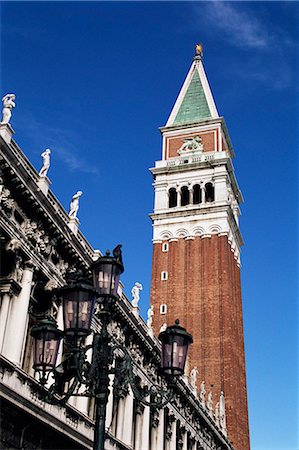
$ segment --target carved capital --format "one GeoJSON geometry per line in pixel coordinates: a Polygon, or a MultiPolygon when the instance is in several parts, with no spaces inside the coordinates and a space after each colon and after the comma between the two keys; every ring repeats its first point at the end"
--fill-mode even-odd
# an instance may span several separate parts
{"type": "Polygon", "coordinates": [[[16,296],[20,293],[21,289],[21,288],[20,284],[13,279],[11,278],[0,278],[0,292],[3,294],[8,294],[11,296],[16,296]]]}

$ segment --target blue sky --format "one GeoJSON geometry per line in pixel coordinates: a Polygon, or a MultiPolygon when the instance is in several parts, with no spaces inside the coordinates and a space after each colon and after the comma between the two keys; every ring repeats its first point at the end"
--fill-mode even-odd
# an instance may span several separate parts
{"type": "Polygon", "coordinates": [[[236,155],[234,162],[236,174],[246,202],[242,206],[241,229],[245,243],[242,256],[243,300],[251,438],[252,450],[298,450],[297,318],[298,184],[297,172],[298,124],[298,2],[74,2],[1,2],[1,93],[14,92],[17,96],[12,121],[17,142],[37,169],[41,167],[40,153],[49,146],[52,151],[52,163],[49,173],[53,191],[67,210],[73,193],[83,190],[79,213],[82,231],[94,247],[103,250],[123,242],[125,270],[122,278],[128,295],[136,280],[143,284],[141,304],[143,315],[148,308],[151,271],[151,224],[148,216],[153,206],[152,180],[148,170],[161,156],[161,141],[158,127],[165,124],[193,57],[195,42],[202,41],[204,45],[204,63],[219,112],[225,117],[236,155]]]}

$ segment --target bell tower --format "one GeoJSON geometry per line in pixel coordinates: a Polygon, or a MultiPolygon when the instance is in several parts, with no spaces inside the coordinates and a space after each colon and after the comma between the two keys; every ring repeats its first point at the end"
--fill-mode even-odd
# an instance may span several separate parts
{"type": "Polygon", "coordinates": [[[198,367],[198,389],[201,382],[205,381],[207,394],[211,390],[215,405],[223,391],[225,400],[227,434],[236,450],[250,450],[249,437],[242,309],[240,274],[240,250],[242,239],[239,228],[239,206],[243,199],[234,172],[232,161],[234,154],[224,119],[218,113],[202,62],[202,46],[197,44],[195,57],[165,126],[161,128],[162,140],[162,157],[151,170],[154,180],[155,199],[152,217],[153,227],[153,253],[151,299],[154,313],[153,324],[155,335],[159,334],[160,327],[164,324],[170,325],[179,317],[180,322],[193,336],[194,342],[190,349],[189,368],[198,367]]]}

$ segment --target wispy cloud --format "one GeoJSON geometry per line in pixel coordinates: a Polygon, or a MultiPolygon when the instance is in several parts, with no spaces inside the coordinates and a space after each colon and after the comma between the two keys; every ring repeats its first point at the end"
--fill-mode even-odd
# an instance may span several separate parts
{"type": "MultiPolygon", "coordinates": [[[[206,8],[207,18],[213,23],[214,27],[220,29],[226,39],[237,46],[243,46],[251,48],[267,48],[270,44],[271,38],[264,25],[254,16],[234,4],[227,2],[214,0],[206,3],[206,8]]],[[[200,9],[199,4],[195,8],[200,9]]]]}
{"type": "Polygon", "coordinates": [[[262,8],[252,6],[253,2],[239,2],[213,0],[198,3],[193,6],[199,24],[204,16],[207,31],[232,46],[246,52],[246,56],[240,65],[240,59],[231,61],[226,70],[237,76],[253,80],[272,89],[279,90],[287,88],[294,84],[295,72],[293,61],[296,50],[296,42],[291,38],[292,32],[268,21],[269,15],[266,7],[262,8]]]}
{"type": "MultiPolygon", "coordinates": [[[[30,137],[35,144],[40,146],[40,142],[43,142],[45,147],[49,147],[53,152],[56,158],[64,162],[69,170],[73,172],[83,172],[93,174],[98,173],[98,169],[95,167],[90,165],[79,153],[74,143],[78,141],[78,137],[75,132],[56,127],[42,123],[33,117],[31,113],[26,113],[20,120],[19,126],[23,128],[25,133],[30,137]]],[[[45,148],[41,148],[42,151],[45,148]]]]}

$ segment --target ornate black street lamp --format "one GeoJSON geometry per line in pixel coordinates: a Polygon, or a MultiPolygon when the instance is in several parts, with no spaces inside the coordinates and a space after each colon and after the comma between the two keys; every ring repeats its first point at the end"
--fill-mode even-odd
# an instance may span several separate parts
{"type": "Polygon", "coordinates": [[[34,362],[33,367],[39,374],[39,379],[41,384],[44,385],[47,383],[50,371],[54,370],[56,363],[60,341],[63,336],[63,332],[58,329],[55,321],[48,319],[43,319],[39,324],[32,326],[31,333],[34,339],[34,362]]]}
{"type": "Polygon", "coordinates": [[[162,354],[160,372],[167,380],[170,389],[166,390],[154,384],[148,389],[141,389],[136,380],[130,355],[127,349],[123,346],[111,344],[107,327],[111,320],[113,311],[113,305],[118,299],[117,293],[120,276],[124,270],[121,253],[121,246],[117,246],[111,256],[109,251],[92,265],[94,287],[80,280],[62,288],[55,293],[62,299],[64,323],[64,332],[58,330],[56,323],[51,319],[44,319],[37,325],[33,326],[31,333],[34,339],[34,368],[39,374],[40,382],[44,386],[48,383],[49,375],[53,375],[54,381],[51,386],[43,391],[42,398],[46,401],[53,404],[65,404],[71,396],[83,396],[95,398],[95,419],[94,450],[104,450],[106,408],[109,391],[109,374],[113,372],[112,365],[116,348],[122,352],[122,370],[118,371],[123,375],[118,377],[118,383],[127,388],[129,384],[137,400],[146,405],[162,406],[169,402],[173,394],[172,388],[175,378],[183,374],[189,345],[192,341],[192,336],[176,321],[175,325],[169,327],[159,335],[162,345],[162,354]],[[84,343],[86,336],[91,333],[91,322],[95,309],[97,305],[97,316],[100,320],[101,327],[99,332],[94,332],[92,345],[88,345],[84,343]],[[59,343],[64,336],[64,345],[63,360],[61,364],[56,366],[59,343]],[[92,362],[88,362],[86,356],[87,351],[92,349],[92,362]],[[153,397],[153,393],[156,400],[146,401],[147,397],[153,397]],[[67,382],[68,389],[65,393],[65,387],[67,382]]]}

